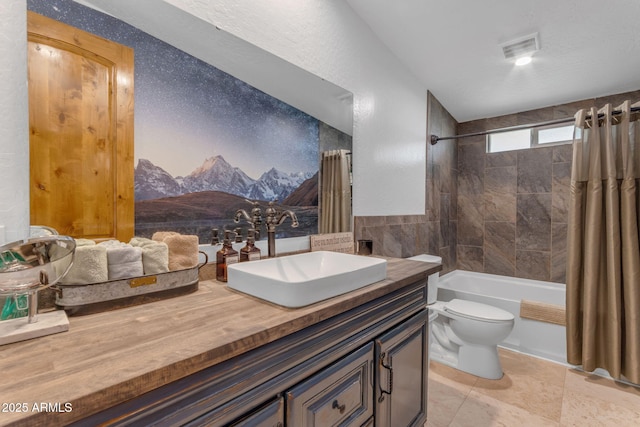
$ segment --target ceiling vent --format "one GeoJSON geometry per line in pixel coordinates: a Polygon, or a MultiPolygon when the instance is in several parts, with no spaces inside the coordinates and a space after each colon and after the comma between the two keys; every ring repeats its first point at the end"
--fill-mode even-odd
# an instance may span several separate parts
{"type": "Polygon", "coordinates": [[[502,47],[503,53],[506,59],[512,59],[527,55],[529,56],[540,49],[538,33],[534,33],[499,45],[502,47]]]}

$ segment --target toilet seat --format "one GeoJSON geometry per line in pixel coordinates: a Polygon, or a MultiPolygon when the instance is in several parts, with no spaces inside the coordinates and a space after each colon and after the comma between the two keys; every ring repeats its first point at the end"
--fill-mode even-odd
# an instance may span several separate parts
{"type": "Polygon", "coordinates": [[[513,314],[505,310],[484,304],[471,301],[456,299],[454,299],[444,304],[444,311],[454,314],[458,316],[474,320],[490,323],[496,323],[512,321],[514,320],[513,314]]]}

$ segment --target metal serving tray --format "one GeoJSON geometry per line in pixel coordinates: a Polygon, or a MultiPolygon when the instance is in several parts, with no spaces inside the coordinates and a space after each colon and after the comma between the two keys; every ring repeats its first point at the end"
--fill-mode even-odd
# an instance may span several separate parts
{"type": "Polygon", "coordinates": [[[142,304],[186,294],[197,291],[199,280],[198,274],[200,266],[188,269],[158,274],[84,285],[68,285],[58,284],[53,287],[56,291],[56,305],[66,311],[68,315],[80,315],[112,310],[129,306],[142,304]]]}

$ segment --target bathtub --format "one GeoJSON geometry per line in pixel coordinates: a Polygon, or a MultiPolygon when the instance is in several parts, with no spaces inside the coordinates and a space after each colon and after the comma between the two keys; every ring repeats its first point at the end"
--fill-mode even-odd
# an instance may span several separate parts
{"type": "Polygon", "coordinates": [[[565,285],[561,284],[481,273],[460,270],[456,270],[439,278],[437,299],[441,301],[449,301],[455,298],[483,303],[504,309],[512,313],[515,319],[513,331],[500,346],[512,350],[566,364],[566,347],[565,326],[528,319],[520,317],[520,300],[527,300],[565,306],[565,285]]]}

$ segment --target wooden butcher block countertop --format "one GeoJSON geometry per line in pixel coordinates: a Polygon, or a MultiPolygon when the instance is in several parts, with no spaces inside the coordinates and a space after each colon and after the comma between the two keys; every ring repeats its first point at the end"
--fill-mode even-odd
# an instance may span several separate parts
{"type": "Polygon", "coordinates": [[[49,426],[67,424],[224,361],[366,303],[424,278],[428,274],[441,270],[441,265],[400,259],[388,259],[387,279],[340,296],[298,309],[288,309],[236,292],[217,281],[202,281],[198,291],[188,295],[123,309],[84,316],[70,317],[70,331],[12,344],[0,346],[0,425],[49,426]]]}

